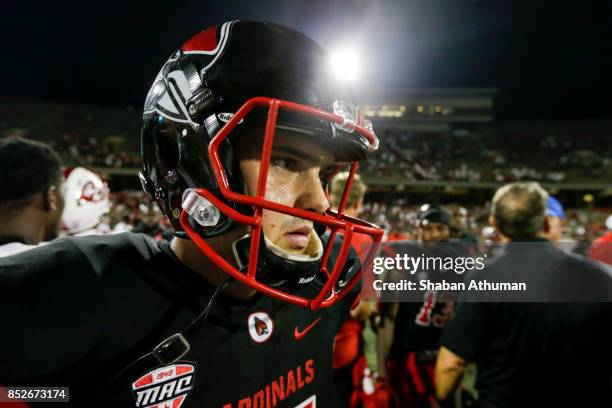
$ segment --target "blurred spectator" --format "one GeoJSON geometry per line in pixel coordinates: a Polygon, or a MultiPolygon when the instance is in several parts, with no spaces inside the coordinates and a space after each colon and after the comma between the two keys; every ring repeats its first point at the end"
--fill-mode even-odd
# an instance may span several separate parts
{"type": "Polygon", "coordinates": [[[440,207],[429,205],[425,205],[421,207],[421,212],[419,215],[419,227],[418,240],[422,242],[447,242],[450,238],[450,229],[451,217],[449,213],[440,207]]]}
{"type": "MultiPolygon", "coordinates": [[[[363,345],[362,332],[366,323],[374,311],[372,304],[367,302],[360,302],[350,313],[350,318],[343,323],[335,338],[333,356],[334,380],[334,406],[355,407],[361,404],[363,397],[362,380],[366,366],[363,345]]],[[[363,201],[367,186],[362,181],[360,176],[356,174],[353,178],[351,189],[349,190],[344,210],[345,214],[351,217],[358,217],[363,207],[363,201]]],[[[349,173],[343,172],[338,174],[331,180],[330,191],[330,203],[334,210],[338,210],[347,182],[349,173]]],[[[351,243],[362,263],[372,247],[372,238],[359,234],[354,234],[351,243]]]]}
{"type": "Polygon", "coordinates": [[[478,241],[475,235],[469,231],[469,227],[468,222],[469,221],[467,208],[459,205],[450,205],[449,209],[451,216],[450,230],[450,234],[451,238],[460,240],[467,243],[474,243],[478,241]]]}
{"type": "Polygon", "coordinates": [[[604,235],[596,239],[591,246],[588,253],[590,257],[606,264],[612,266],[612,214],[607,219],[605,224],[607,231],[604,235]]]}
{"type": "Polygon", "coordinates": [[[546,238],[553,243],[560,243],[564,235],[566,223],[565,213],[561,202],[556,198],[549,195],[547,202],[546,216],[547,224],[546,238]]]}
{"type": "MultiPolygon", "coordinates": [[[[345,204],[344,213],[349,216],[357,218],[361,213],[363,209],[363,201],[367,188],[361,179],[360,175],[356,174],[353,179],[352,185],[345,204]]],[[[333,209],[337,210],[340,204],[345,187],[347,183],[349,172],[341,172],[334,176],[331,182],[330,189],[330,203],[333,209]]],[[[371,247],[372,242],[370,238],[361,234],[354,234],[352,244],[362,262],[364,261],[368,251],[371,247]]]]}
{"type": "Polygon", "coordinates": [[[144,233],[159,239],[171,240],[174,235],[174,231],[169,224],[162,221],[164,218],[156,203],[152,203],[148,205],[140,204],[141,215],[139,219],[135,221],[134,226],[132,230],[133,232],[144,233]]]}
{"type": "Polygon", "coordinates": [[[62,229],[68,235],[76,235],[80,236],[96,234],[110,233],[110,226],[103,222],[103,216],[110,211],[109,191],[107,186],[97,174],[82,167],[79,167],[71,169],[67,169],[64,173],[66,177],[64,184],[65,207],[62,216],[62,229]]]}

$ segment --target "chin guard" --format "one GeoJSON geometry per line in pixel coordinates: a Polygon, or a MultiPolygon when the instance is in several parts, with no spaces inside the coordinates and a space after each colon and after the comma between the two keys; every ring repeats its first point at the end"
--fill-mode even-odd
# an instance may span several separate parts
{"type": "MultiPolygon", "coordinates": [[[[300,285],[308,284],[314,280],[320,268],[321,258],[323,254],[323,244],[318,234],[313,234],[313,239],[317,239],[317,254],[313,256],[305,255],[297,255],[288,253],[272,243],[264,237],[263,230],[260,234],[260,242],[266,242],[259,247],[259,255],[257,265],[257,275],[259,280],[263,283],[276,288],[281,288],[289,291],[293,291],[300,285]]],[[[250,252],[251,240],[251,235],[249,234],[235,241],[232,245],[234,256],[241,272],[246,272],[250,252]]]]}
{"type": "MultiPolygon", "coordinates": [[[[266,244],[260,246],[257,267],[257,276],[261,282],[275,288],[293,292],[301,285],[308,284],[314,280],[321,269],[323,250],[329,240],[329,236],[323,228],[323,233],[314,235],[319,241],[319,249],[316,256],[300,255],[291,254],[276,246],[262,236],[261,240],[266,244]]],[[[350,250],[349,257],[344,265],[336,286],[332,290],[336,292],[343,289],[350,280],[360,272],[361,264],[355,252],[350,250]]],[[[241,272],[246,273],[251,242],[251,236],[247,235],[235,241],[232,245],[234,256],[241,272]]],[[[339,253],[342,241],[337,236],[333,243],[334,253],[339,253]]],[[[329,257],[327,264],[327,269],[332,269],[337,257],[329,257]]]]}

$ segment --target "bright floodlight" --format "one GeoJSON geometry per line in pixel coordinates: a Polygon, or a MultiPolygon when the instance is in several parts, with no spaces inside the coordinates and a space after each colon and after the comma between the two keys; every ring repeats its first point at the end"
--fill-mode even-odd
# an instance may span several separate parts
{"type": "Polygon", "coordinates": [[[357,54],[353,49],[345,48],[332,53],[331,60],[331,68],[335,75],[340,78],[346,80],[356,80],[358,73],[358,61],[357,54]]]}

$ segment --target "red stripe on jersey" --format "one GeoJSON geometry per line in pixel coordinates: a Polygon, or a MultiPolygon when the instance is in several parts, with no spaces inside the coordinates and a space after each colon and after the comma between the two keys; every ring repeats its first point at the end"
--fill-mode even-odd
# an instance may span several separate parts
{"type": "Polygon", "coordinates": [[[216,35],[217,33],[217,26],[213,26],[201,32],[185,42],[182,47],[182,52],[195,51],[211,51],[215,49],[217,45],[216,35]]]}
{"type": "Polygon", "coordinates": [[[423,378],[422,378],[417,366],[416,357],[416,353],[411,351],[408,355],[407,370],[411,377],[416,390],[418,394],[423,395],[425,394],[426,390],[423,378]]]}

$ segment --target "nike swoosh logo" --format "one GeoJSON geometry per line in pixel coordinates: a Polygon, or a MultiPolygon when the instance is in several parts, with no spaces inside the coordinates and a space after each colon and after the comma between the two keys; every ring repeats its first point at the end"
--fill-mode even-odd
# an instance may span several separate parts
{"type": "Polygon", "coordinates": [[[321,319],[321,317],[318,317],[318,318],[305,328],[304,330],[300,331],[297,326],[295,327],[294,332],[294,336],[295,340],[299,341],[303,339],[306,335],[321,319]]]}

